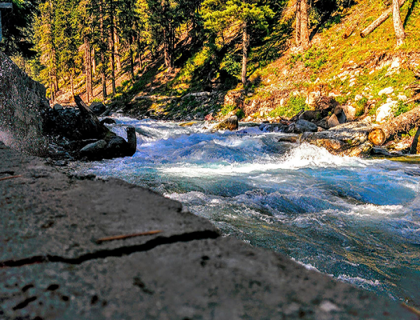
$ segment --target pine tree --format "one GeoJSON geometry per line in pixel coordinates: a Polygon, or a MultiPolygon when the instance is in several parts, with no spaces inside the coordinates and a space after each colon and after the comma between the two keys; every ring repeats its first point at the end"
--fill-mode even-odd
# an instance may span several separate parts
{"type": "Polygon", "coordinates": [[[248,49],[250,41],[250,37],[252,29],[268,29],[268,20],[274,16],[274,12],[264,1],[254,0],[243,1],[239,0],[230,0],[226,1],[214,0],[205,0],[203,3],[203,17],[205,21],[205,27],[210,31],[223,37],[224,37],[224,31],[230,27],[235,26],[239,26],[242,33],[242,65],[241,80],[244,86],[247,82],[248,49]]]}

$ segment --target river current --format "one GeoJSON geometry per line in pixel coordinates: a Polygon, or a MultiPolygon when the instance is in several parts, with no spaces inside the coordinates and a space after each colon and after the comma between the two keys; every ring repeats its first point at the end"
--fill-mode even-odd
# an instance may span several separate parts
{"type": "Polygon", "coordinates": [[[239,131],[211,133],[202,122],[188,127],[180,127],[178,123],[147,120],[136,120],[125,117],[116,118],[117,124],[109,127],[115,132],[125,138],[125,126],[130,125],[136,127],[138,142],[137,151],[133,157],[108,160],[81,165],[78,170],[85,173],[93,173],[101,177],[117,177],[132,183],[150,188],[172,199],[182,202],[184,209],[210,220],[226,235],[230,235],[253,245],[282,253],[307,267],[368,290],[420,308],[420,165],[386,160],[372,160],[335,156],[320,148],[306,144],[298,145],[278,141],[282,133],[264,133],[256,127],[240,126],[239,131]]]}

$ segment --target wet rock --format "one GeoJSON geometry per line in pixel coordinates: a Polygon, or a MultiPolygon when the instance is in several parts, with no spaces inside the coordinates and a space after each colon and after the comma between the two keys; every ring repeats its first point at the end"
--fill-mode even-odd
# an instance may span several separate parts
{"type": "Polygon", "coordinates": [[[308,121],[314,121],[314,122],[318,121],[322,119],[322,116],[321,111],[317,110],[309,110],[304,112],[299,116],[299,120],[300,119],[308,121]]]}
{"type": "Polygon", "coordinates": [[[116,121],[114,119],[110,118],[106,118],[102,120],[99,122],[102,124],[116,124],[116,121]]]}
{"type": "Polygon", "coordinates": [[[333,111],[339,104],[335,99],[334,97],[321,96],[317,101],[315,105],[315,110],[317,110],[321,112],[322,117],[323,117],[327,116],[329,112],[333,111]]]}
{"type": "Polygon", "coordinates": [[[92,103],[89,108],[95,115],[99,116],[103,114],[107,109],[105,105],[103,103],[97,102],[99,103],[92,103]]]}
{"type": "Polygon", "coordinates": [[[86,157],[91,160],[102,159],[103,157],[105,147],[106,149],[107,143],[105,140],[99,140],[97,141],[89,144],[84,147],[80,150],[80,154],[82,157],[86,157]]]}
{"type": "Polygon", "coordinates": [[[318,128],[319,127],[315,124],[305,120],[301,119],[295,123],[294,132],[296,133],[313,132],[317,132],[318,128]]]}
{"type": "Polygon", "coordinates": [[[221,130],[231,130],[229,131],[237,130],[238,128],[238,120],[237,116],[231,116],[213,127],[212,130],[212,131],[221,130]]]}
{"type": "Polygon", "coordinates": [[[264,132],[286,132],[286,131],[288,127],[287,125],[279,123],[271,123],[273,124],[267,123],[261,123],[263,124],[259,125],[259,129],[264,132]]]}
{"type": "Polygon", "coordinates": [[[120,157],[131,156],[136,152],[137,143],[136,134],[134,127],[127,127],[127,141],[122,138],[123,137],[115,136],[107,137],[107,138],[87,145],[80,150],[80,155],[90,160],[108,159],[120,157]]]}

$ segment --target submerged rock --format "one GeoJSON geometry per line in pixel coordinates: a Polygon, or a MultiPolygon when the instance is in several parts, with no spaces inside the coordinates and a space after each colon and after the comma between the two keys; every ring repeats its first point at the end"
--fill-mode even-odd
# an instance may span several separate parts
{"type": "Polygon", "coordinates": [[[129,127],[126,129],[127,133],[127,142],[122,137],[116,136],[110,136],[105,139],[102,139],[95,142],[87,145],[80,150],[80,155],[90,160],[110,159],[113,158],[131,156],[136,152],[137,143],[136,132],[134,127],[129,127]]]}
{"type": "Polygon", "coordinates": [[[319,127],[315,124],[311,122],[301,119],[295,123],[295,125],[294,129],[295,133],[313,132],[317,132],[318,128],[319,127]]]}
{"type": "Polygon", "coordinates": [[[235,114],[235,116],[232,116],[224,120],[212,128],[212,131],[221,130],[231,130],[229,131],[237,130],[238,128],[238,118],[235,114]]]}

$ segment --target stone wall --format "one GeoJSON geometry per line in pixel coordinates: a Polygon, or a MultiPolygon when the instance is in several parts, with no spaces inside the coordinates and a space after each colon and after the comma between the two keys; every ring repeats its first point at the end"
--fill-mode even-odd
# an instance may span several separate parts
{"type": "Polygon", "coordinates": [[[43,125],[42,116],[42,112],[48,109],[49,105],[46,99],[46,91],[43,85],[33,80],[13,63],[4,53],[0,52],[0,130],[13,138],[3,141],[17,149],[32,153],[40,153],[44,144],[44,139],[42,136],[42,129],[43,125]]]}

